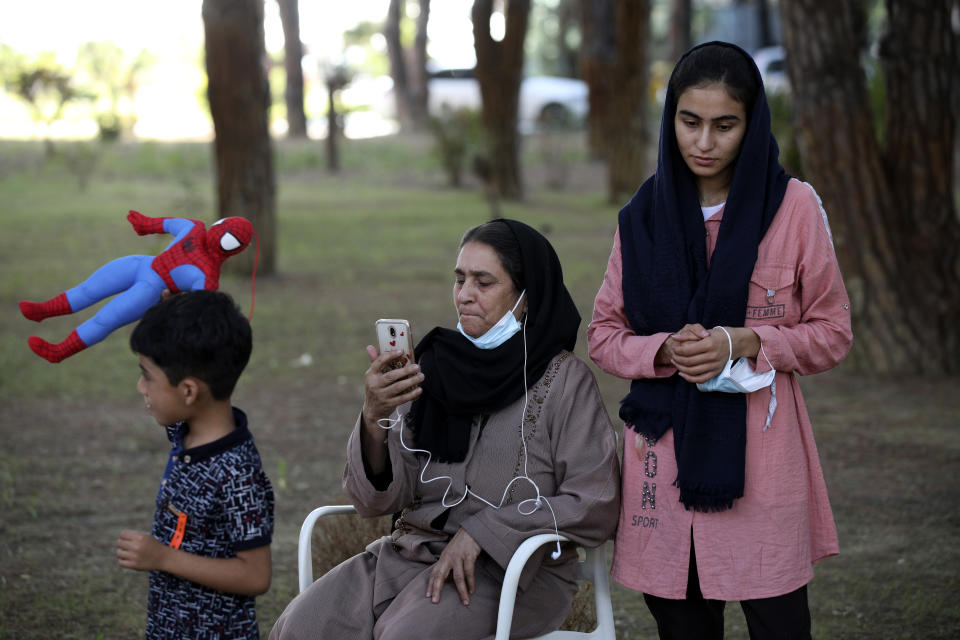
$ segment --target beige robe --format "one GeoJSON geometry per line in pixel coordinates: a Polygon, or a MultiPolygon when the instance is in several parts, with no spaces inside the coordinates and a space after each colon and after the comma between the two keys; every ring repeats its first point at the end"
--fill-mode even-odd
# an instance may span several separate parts
{"type": "MultiPolygon", "coordinates": [[[[571,353],[562,352],[550,362],[541,379],[524,396],[489,418],[481,429],[479,417],[473,421],[467,458],[461,463],[427,463],[427,454],[413,454],[401,445],[399,425],[387,434],[393,480],[381,492],[374,488],[363,467],[359,419],[349,440],[343,488],[361,515],[375,516],[403,511],[392,535],[370,543],[365,552],[334,568],[293,601],[275,625],[270,638],[436,638],[479,639],[493,637],[503,572],[516,548],[530,535],[554,532],[554,518],[560,532],[578,544],[595,547],[613,536],[619,508],[619,465],[616,453],[616,437],[590,369],[571,353]],[[475,569],[476,591],[464,607],[451,580],[446,583],[437,605],[425,597],[430,570],[449,539],[462,527],[482,549],[475,569]],[[432,529],[431,522],[450,509],[442,530],[432,529]],[[467,486],[495,509],[472,494],[461,500],[467,486]],[[527,455],[521,444],[521,414],[527,455]],[[537,488],[542,499],[536,509],[537,488]]],[[[563,622],[576,589],[576,550],[567,544],[558,560],[549,557],[555,547],[543,547],[530,559],[522,576],[514,616],[513,635],[528,638],[558,627],[563,622]]],[[[403,443],[414,449],[413,434],[404,426],[403,443]]],[[[409,407],[404,405],[393,418],[403,417],[409,407]]]]}

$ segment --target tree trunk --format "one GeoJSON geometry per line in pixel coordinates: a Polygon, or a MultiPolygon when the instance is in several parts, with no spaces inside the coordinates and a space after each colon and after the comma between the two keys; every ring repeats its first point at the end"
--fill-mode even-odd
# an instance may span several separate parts
{"type": "Polygon", "coordinates": [[[327,85],[328,95],[328,111],[327,116],[328,122],[326,144],[327,171],[330,173],[337,173],[340,169],[339,145],[340,129],[338,112],[336,106],[336,93],[337,89],[332,85],[328,79],[327,85]]]}
{"type": "Polygon", "coordinates": [[[950,0],[939,0],[921,5],[907,0],[888,0],[888,31],[882,42],[881,58],[886,80],[885,145],[878,142],[858,45],[863,42],[865,18],[858,3],[835,3],[829,0],[798,0],[781,4],[788,68],[793,89],[795,121],[804,169],[822,197],[826,211],[833,213],[834,240],[852,301],[855,340],[851,360],[856,369],[877,373],[955,373],[960,370],[960,226],[953,203],[953,149],[956,127],[958,42],[950,27],[950,0]]]}
{"type": "Polygon", "coordinates": [[[581,20],[583,37],[580,55],[580,74],[588,86],[588,97],[589,107],[587,123],[588,143],[591,157],[595,159],[606,159],[617,128],[612,116],[612,103],[617,89],[611,70],[615,64],[616,57],[614,25],[615,12],[614,7],[614,0],[581,0],[581,20]]]}
{"type": "MultiPolygon", "coordinates": [[[[206,47],[206,67],[208,78],[208,98],[215,131],[215,149],[219,217],[240,216],[250,220],[259,237],[260,255],[258,270],[261,274],[274,273],[276,258],[275,182],[271,141],[269,136],[267,118],[270,101],[269,88],[263,65],[265,54],[263,23],[263,0],[203,0],[202,7],[206,47]]],[[[255,252],[247,250],[225,264],[246,273],[252,271],[255,252]]]]}
{"type": "Polygon", "coordinates": [[[757,17],[759,24],[759,47],[767,47],[775,45],[776,43],[773,37],[770,21],[770,13],[769,0],[757,0],[758,9],[757,12],[757,17]]]}
{"type": "Polygon", "coordinates": [[[327,157],[327,169],[329,173],[337,173],[340,169],[340,141],[343,136],[343,119],[338,108],[339,102],[338,95],[349,83],[350,77],[345,66],[335,66],[329,68],[325,76],[325,82],[328,94],[328,108],[327,112],[328,128],[326,141],[327,157]]]}
{"type": "Polygon", "coordinates": [[[557,9],[557,18],[558,22],[557,43],[559,74],[564,77],[578,78],[579,60],[579,48],[573,47],[568,38],[571,32],[575,32],[580,26],[581,11],[577,8],[577,0],[560,0],[557,9]]]}
{"type": "Polygon", "coordinates": [[[304,108],[303,73],[302,69],[303,47],[300,37],[298,0],[277,0],[279,7],[285,42],[285,73],[286,77],[285,100],[286,106],[289,138],[303,138],[307,137],[306,118],[304,108]]]}
{"type": "Polygon", "coordinates": [[[408,50],[404,48],[401,37],[401,23],[405,15],[406,0],[391,0],[383,30],[387,45],[397,117],[401,129],[426,130],[428,120],[428,77],[426,68],[427,56],[427,27],[429,19],[430,0],[418,0],[419,11],[416,22],[416,33],[413,47],[408,50]]]}
{"type": "Polygon", "coordinates": [[[476,75],[480,87],[482,102],[482,123],[487,136],[489,157],[492,166],[493,182],[502,198],[522,199],[523,193],[519,158],[520,137],[517,130],[519,97],[524,59],[524,43],[531,4],[531,0],[506,0],[506,34],[501,42],[494,41],[490,33],[489,24],[494,0],[475,0],[472,10],[473,33],[477,60],[476,75]]]}
{"type": "Polygon", "coordinates": [[[411,124],[414,129],[422,131],[427,129],[428,115],[428,101],[429,91],[426,65],[427,61],[427,30],[430,8],[430,0],[419,0],[419,12],[416,23],[416,36],[410,60],[410,67],[408,76],[409,84],[409,111],[411,124]]]}
{"type": "Polygon", "coordinates": [[[675,63],[691,46],[692,0],[672,0],[670,18],[670,63],[675,63]]]}
{"type": "Polygon", "coordinates": [[[387,16],[383,31],[386,41],[391,77],[393,81],[393,89],[397,119],[402,129],[408,129],[411,124],[410,104],[409,95],[410,90],[405,57],[400,34],[400,25],[404,12],[405,0],[390,0],[387,16]]]}
{"type": "Polygon", "coordinates": [[[632,194],[643,180],[647,172],[647,149],[648,135],[646,123],[647,87],[647,47],[650,11],[649,0],[616,0],[616,62],[613,73],[616,92],[613,96],[611,114],[612,122],[616,124],[616,130],[610,141],[608,164],[608,195],[610,202],[619,202],[632,194]]]}

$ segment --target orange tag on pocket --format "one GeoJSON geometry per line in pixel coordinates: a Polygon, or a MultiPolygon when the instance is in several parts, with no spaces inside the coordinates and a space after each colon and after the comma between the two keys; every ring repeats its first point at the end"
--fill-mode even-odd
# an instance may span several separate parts
{"type": "Polygon", "coordinates": [[[187,514],[182,511],[178,513],[177,524],[174,534],[169,544],[169,546],[175,549],[179,549],[183,540],[187,519],[187,514]]]}

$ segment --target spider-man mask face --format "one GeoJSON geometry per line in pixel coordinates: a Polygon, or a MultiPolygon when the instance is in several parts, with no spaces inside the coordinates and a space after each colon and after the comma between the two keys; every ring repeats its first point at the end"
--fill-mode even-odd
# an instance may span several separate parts
{"type": "Polygon", "coordinates": [[[229,217],[216,221],[207,231],[207,245],[210,250],[222,253],[226,255],[233,255],[240,252],[249,245],[253,234],[253,227],[249,220],[241,217],[229,217]]]}

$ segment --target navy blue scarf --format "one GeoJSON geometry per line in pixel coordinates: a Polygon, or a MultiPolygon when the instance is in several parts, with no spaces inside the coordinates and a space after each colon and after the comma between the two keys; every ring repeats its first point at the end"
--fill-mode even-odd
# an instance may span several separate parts
{"type": "MultiPolygon", "coordinates": [[[[644,183],[619,214],[625,314],[636,335],[678,331],[684,324],[699,323],[708,329],[719,325],[744,327],[749,281],[756,261],[758,246],[781,204],[789,178],[778,161],[779,150],[770,128],[770,115],[759,73],[753,65],[760,87],[755,103],[747,106],[748,126],[736,165],[709,270],[707,264],[705,229],[696,184],[677,147],[674,125],[677,97],[668,89],[662,118],[657,173],[644,183]]],[[[744,394],[702,392],[676,374],[668,378],[633,380],[629,394],[622,400],[620,416],[626,424],[653,442],[673,427],[680,499],[686,508],[701,511],[718,511],[731,508],[735,499],[743,496],[746,431],[746,402],[744,394]]]]}

